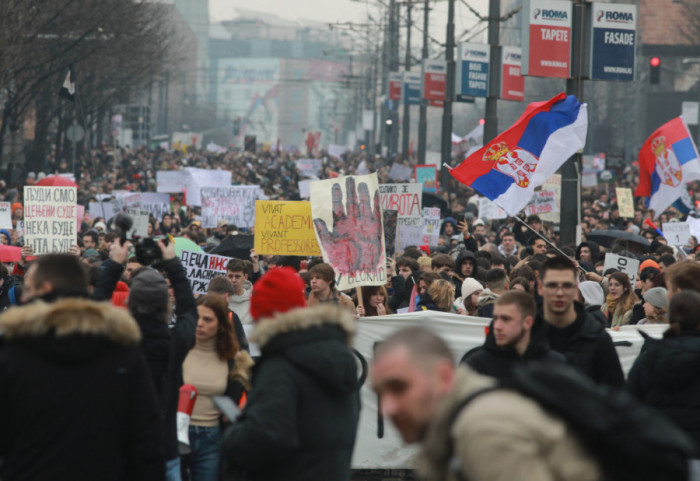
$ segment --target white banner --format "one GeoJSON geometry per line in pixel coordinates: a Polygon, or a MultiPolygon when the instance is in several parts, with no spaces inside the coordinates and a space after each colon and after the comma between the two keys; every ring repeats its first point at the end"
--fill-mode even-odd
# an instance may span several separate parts
{"type": "Polygon", "coordinates": [[[669,244],[681,247],[686,245],[691,235],[689,223],[683,222],[671,222],[662,224],[662,231],[664,236],[669,244]]]}
{"type": "Polygon", "coordinates": [[[0,228],[5,229],[12,229],[11,206],[11,202],[0,202],[0,228]]]}
{"type": "Polygon", "coordinates": [[[173,170],[173,171],[156,171],[157,192],[162,193],[180,193],[185,192],[190,178],[188,172],[184,171],[173,170]]]}

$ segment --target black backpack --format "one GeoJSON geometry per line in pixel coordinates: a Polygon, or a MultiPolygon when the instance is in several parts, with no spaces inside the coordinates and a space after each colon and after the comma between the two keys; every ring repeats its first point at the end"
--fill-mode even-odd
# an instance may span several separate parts
{"type": "Polygon", "coordinates": [[[597,460],[606,481],[686,481],[688,477],[688,464],[695,451],[695,445],[691,438],[651,408],[644,405],[622,390],[610,390],[604,386],[599,386],[580,372],[565,364],[548,364],[533,362],[524,364],[515,368],[512,379],[501,381],[495,386],[477,391],[463,400],[452,413],[453,422],[464,407],[481,395],[495,390],[508,389],[513,390],[535,401],[548,412],[566,422],[593,458],[597,460]]]}

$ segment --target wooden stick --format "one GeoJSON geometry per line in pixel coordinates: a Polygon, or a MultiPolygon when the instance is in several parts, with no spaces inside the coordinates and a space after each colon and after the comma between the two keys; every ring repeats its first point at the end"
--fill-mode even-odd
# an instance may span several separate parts
{"type": "Polygon", "coordinates": [[[363,299],[361,287],[356,287],[356,292],[358,300],[358,306],[363,306],[363,299]]]}

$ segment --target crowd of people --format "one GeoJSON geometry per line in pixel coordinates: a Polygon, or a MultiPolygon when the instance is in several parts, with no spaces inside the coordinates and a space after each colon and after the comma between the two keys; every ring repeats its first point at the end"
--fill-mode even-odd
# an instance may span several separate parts
{"type": "MultiPolygon", "coordinates": [[[[357,365],[351,349],[357,318],[423,311],[428,320],[432,311],[490,319],[484,344],[463,354],[458,364],[444,341],[422,329],[401,330],[380,345],[373,361],[370,382],[381,398],[381,411],[391,418],[406,442],[424,441],[418,470],[429,479],[600,480],[604,468],[568,428],[533,400],[496,390],[457,413],[452,412],[466,396],[512,378],[518,368],[532,362],[570,366],[596,384],[632,393],[639,401],[654,407],[700,446],[700,376],[692,367],[700,357],[700,258],[695,237],[685,246],[673,246],[647,222],[683,221],[683,214],[672,209],[657,216],[638,203],[633,218],[623,219],[607,188],[583,193],[580,243],[561,245],[557,227],[535,216],[494,220],[479,218],[477,194],[463,185],[442,186],[445,205],[438,245],[409,246],[387,260],[387,284],[345,292],[336,289],[334,267],[320,258],[260,255],[254,250],[227,263],[226,274],[211,279],[207,294],[195,296],[171,240],[183,235],[208,251],[230,236],[246,235],[245,230],[221,221],[215,229],[203,229],[199,210],[174,194],[171,212],[149,220],[149,236],[156,240],[160,261],[144,266],[109,218],[84,219],[71,253],[36,256],[25,246],[19,262],[1,264],[0,273],[0,427],[0,479],[192,479],[348,480],[360,406],[357,365]],[[609,332],[631,325],[667,324],[663,339],[648,339],[626,380],[609,332]],[[193,385],[198,395],[190,418],[184,454],[176,417],[181,385],[193,385]],[[623,239],[601,245],[585,236],[602,229],[624,231],[647,238],[649,246],[623,239]],[[640,262],[635,277],[604,266],[608,252],[640,262]],[[220,395],[233,400],[243,411],[236,419],[226,419],[215,402],[220,395]]],[[[117,190],[155,192],[155,171],[191,167],[231,169],[234,184],[259,184],[271,199],[299,200],[298,175],[293,154],[230,152],[224,154],[102,149],[77,165],[78,202],[84,204],[117,190]]],[[[349,153],[340,158],[326,157],[321,177],[377,171],[381,183],[389,183],[390,160],[349,153]]],[[[0,243],[21,246],[22,185],[1,185],[0,196],[12,203],[13,229],[0,231],[0,243]]],[[[624,186],[636,181],[633,168],[619,177],[624,186]]],[[[32,185],[46,174],[29,172],[23,185],[32,185]]],[[[64,162],[50,168],[65,171],[64,162]]]]}

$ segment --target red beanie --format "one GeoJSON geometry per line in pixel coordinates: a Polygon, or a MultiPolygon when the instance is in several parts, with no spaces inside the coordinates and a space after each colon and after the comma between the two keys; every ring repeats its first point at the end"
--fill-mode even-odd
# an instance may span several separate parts
{"type": "Polygon", "coordinates": [[[16,202],[11,205],[11,213],[13,213],[18,209],[22,209],[23,207],[21,203],[17,202],[16,202]]]}
{"type": "Polygon", "coordinates": [[[129,288],[127,284],[121,281],[118,281],[113,292],[111,300],[112,305],[123,308],[127,309],[126,303],[129,293],[129,288]]]}
{"type": "Polygon", "coordinates": [[[307,306],[304,293],[305,285],[302,279],[295,270],[289,267],[279,267],[272,269],[255,283],[250,300],[250,312],[255,322],[263,318],[273,317],[277,313],[283,313],[295,308],[307,306]]]}

